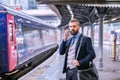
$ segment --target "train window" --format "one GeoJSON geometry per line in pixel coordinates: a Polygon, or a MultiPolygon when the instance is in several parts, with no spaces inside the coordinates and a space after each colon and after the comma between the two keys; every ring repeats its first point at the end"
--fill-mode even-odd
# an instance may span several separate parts
{"type": "Polygon", "coordinates": [[[50,42],[49,39],[50,41],[49,36],[49,30],[42,30],[43,40],[45,45],[46,45],[50,42]]]}
{"type": "Polygon", "coordinates": [[[24,27],[23,26],[24,34],[24,38],[26,47],[29,54],[30,56],[32,54],[34,50],[41,47],[42,46],[41,43],[40,35],[39,31],[41,31],[37,28],[28,26],[29,25],[23,25],[24,27]]]}
{"type": "Polygon", "coordinates": [[[55,35],[54,30],[50,30],[49,32],[50,36],[49,34],[50,37],[50,41],[52,42],[56,40],[54,40],[55,38],[54,39],[55,35]]]}
{"type": "Polygon", "coordinates": [[[22,32],[22,24],[17,24],[16,28],[17,26],[17,32],[22,32]]]}
{"type": "Polygon", "coordinates": [[[24,46],[24,35],[22,29],[22,25],[21,24],[17,24],[17,29],[16,38],[17,42],[18,50],[24,49],[25,48],[21,46],[24,46]]]}
{"type": "Polygon", "coordinates": [[[13,28],[12,23],[9,23],[10,35],[10,41],[13,41],[13,28]]]}

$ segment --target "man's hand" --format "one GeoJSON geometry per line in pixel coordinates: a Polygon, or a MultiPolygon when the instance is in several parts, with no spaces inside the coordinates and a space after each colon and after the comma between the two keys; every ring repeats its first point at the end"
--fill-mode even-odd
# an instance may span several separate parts
{"type": "Polygon", "coordinates": [[[65,30],[64,35],[64,41],[66,41],[68,39],[69,35],[69,30],[65,30]]]}
{"type": "Polygon", "coordinates": [[[72,63],[76,66],[80,66],[80,65],[78,60],[73,60],[72,63]]]}

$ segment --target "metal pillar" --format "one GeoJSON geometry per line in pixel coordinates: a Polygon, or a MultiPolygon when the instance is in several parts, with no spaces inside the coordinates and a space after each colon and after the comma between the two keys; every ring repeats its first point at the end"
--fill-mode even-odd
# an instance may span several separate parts
{"type": "Polygon", "coordinates": [[[103,70],[103,23],[104,15],[99,15],[99,42],[98,47],[99,45],[98,52],[99,50],[98,62],[98,66],[97,66],[99,70],[103,70]]]}
{"type": "Polygon", "coordinates": [[[82,28],[82,34],[84,34],[84,26],[80,27],[82,28]]]}
{"type": "Polygon", "coordinates": [[[44,45],[43,34],[42,35],[42,30],[38,30],[41,32],[39,32],[41,41],[41,45],[44,45]]]}
{"type": "Polygon", "coordinates": [[[58,31],[54,30],[54,35],[55,35],[54,39],[57,43],[58,39],[57,36],[57,32],[58,31]]]}
{"type": "Polygon", "coordinates": [[[117,36],[118,35],[114,34],[114,41],[113,46],[112,59],[115,60],[116,60],[116,40],[117,36]]]}
{"type": "Polygon", "coordinates": [[[62,42],[64,34],[64,29],[60,29],[60,39],[62,42]]]}
{"type": "Polygon", "coordinates": [[[94,26],[92,22],[91,29],[91,36],[93,47],[94,45],[94,26]]]}

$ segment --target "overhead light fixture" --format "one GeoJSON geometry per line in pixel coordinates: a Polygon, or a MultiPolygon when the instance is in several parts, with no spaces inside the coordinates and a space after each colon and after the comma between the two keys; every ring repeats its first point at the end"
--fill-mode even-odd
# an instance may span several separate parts
{"type": "Polygon", "coordinates": [[[71,15],[71,19],[75,18],[74,17],[74,14],[72,10],[70,5],[67,5],[67,7],[71,15]]]}
{"type": "Polygon", "coordinates": [[[108,23],[110,21],[106,20],[105,19],[104,23],[108,23]]]}
{"type": "Polygon", "coordinates": [[[98,24],[96,23],[98,22],[94,22],[94,25],[98,24]]]}
{"type": "Polygon", "coordinates": [[[112,18],[111,21],[113,21],[117,20],[117,18],[112,18]]]}

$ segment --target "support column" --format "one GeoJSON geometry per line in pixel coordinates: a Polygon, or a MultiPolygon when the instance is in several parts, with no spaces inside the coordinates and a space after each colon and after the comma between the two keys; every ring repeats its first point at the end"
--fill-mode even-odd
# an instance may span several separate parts
{"type": "Polygon", "coordinates": [[[42,35],[42,30],[39,30],[40,37],[41,41],[41,46],[44,45],[43,34],[42,35]]]}
{"type": "Polygon", "coordinates": [[[99,70],[103,70],[103,25],[104,15],[100,15],[99,13],[99,40],[98,47],[99,45],[98,49],[99,53],[98,60],[98,66],[97,66],[99,70]]]}
{"type": "Polygon", "coordinates": [[[64,29],[60,29],[60,40],[63,40],[64,33],[64,29]]]}
{"type": "Polygon", "coordinates": [[[55,35],[54,40],[57,41],[58,41],[57,34],[57,30],[54,30],[54,37],[55,35]]]}
{"type": "Polygon", "coordinates": [[[93,47],[94,45],[94,26],[92,22],[90,26],[91,26],[91,36],[93,47]]]}
{"type": "Polygon", "coordinates": [[[82,28],[82,35],[84,32],[84,26],[80,27],[82,28]]]}

